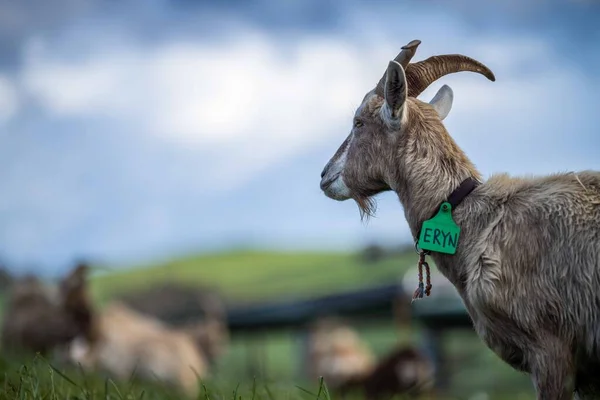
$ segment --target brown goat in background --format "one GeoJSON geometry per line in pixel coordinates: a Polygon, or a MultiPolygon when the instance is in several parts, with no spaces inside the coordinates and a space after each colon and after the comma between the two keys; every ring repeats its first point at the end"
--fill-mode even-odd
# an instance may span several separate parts
{"type": "Polygon", "coordinates": [[[2,353],[9,353],[38,352],[44,355],[48,355],[58,347],[66,345],[77,335],[85,329],[89,319],[81,310],[81,306],[86,304],[87,300],[80,297],[81,283],[81,276],[84,266],[79,265],[62,280],[57,288],[45,284],[36,277],[28,276],[14,280],[8,292],[2,323],[1,340],[2,353]]]}
{"type": "Polygon", "coordinates": [[[433,388],[434,372],[433,363],[421,351],[410,345],[395,348],[379,361],[371,349],[350,326],[335,318],[324,318],[316,321],[309,329],[309,338],[307,372],[311,381],[322,377],[329,390],[334,394],[344,395],[350,392],[362,392],[368,400],[375,400],[398,394],[403,395],[419,396],[428,393],[433,388]]]}
{"type": "Polygon", "coordinates": [[[157,318],[135,310],[121,301],[113,301],[99,310],[89,307],[90,317],[89,329],[77,337],[71,344],[70,355],[71,362],[81,365],[85,370],[103,372],[119,380],[127,380],[133,375],[138,379],[158,382],[174,388],[189,396],[197,396],[199,389],[198,379],[205,379],[209,376],[210,362],[223,354],[229,339],[226,323],[220,319],[222,315],[213,319],[209,317],[200,323],[183,328],[173,328],[157,318]]]}
{"type": "Polygon", "coordinates": [[[341,384],[335,391],[343,396],[351,391],[363,392],[366,400],[386,399],[399,394],[408,397],[429,396],[433,388],[434,378],[434,369],[432,361],[414,346],[405,346],[393,350],[375,365],[373,369],[367,374],[350,378],[341,384]]]}
{"type": "Polygon", "coordinates": [[[324,318],[315,322],[309,329],[308,346],[307,374],[311,380],[315,380],[322,376],[326,385],[331,388],[336,388],[345,381],[352,378],[368,374],[374,366],[375,357],[371,349],[360,338],[357,332],[349,326],[336,319],[330,318],[324,318]]]}
{"type": "Polygon", "coordinates": [[[192,336],[186,332],[171,328],[157,319],[140,313],[119,302],[115,301],[94,313],[93,320],[94,333],[77,337],[72,344],[70,353],[72,362],[81,365],[85,370],[103,372],[120,381],[125,381],[133,376],[142,380],[158,382],[182,391],[189,396],[197,396],[199,388],[198,378],[205,379],[208,373],[208,363],[192,336]]]}
{"type": "MultiPolygon", "coordinates": [[[[526,178],[514,178],[504,174],[496,175],[483,182],[481,175],[448,133],[442,121],[447,116],[452,104],[452,90],[444,85],[429,104],[415,98],[441,76],[460,71],[476,71],[495,81],[491,71],[481,63],[462,55],[435,56],[416,63],[410,63],[420,42],[414,40],[402,49],[374,89],[366,94],[355,114],[352,131],[322,171],[321,188],[327,196],[340,201],[354,198],[364,215],[373,212],[373,196],[384,191],[394,190],[402,204],[413,237],[417,238],[424,221],[432,217],[451,193],[469,178],[480,184],[452,211],[452,217],[462,230],[456,254],[430,253],[438,269],[457,289],[480,337],[487,346],[512,367],[530,374],[539,400],[570,400],[575,390],[579,399],[600,397],[600,211],[600,172],[587,171],[526,178]]],[[[564,100],[557,96],[557,105],[564,100]]]]}
{"type": "Polygon", "coordinates": [[[201,287],[172,282],[163,282],[150,288],[128,293],[120,297],[120,301],[134,310],[149,317],[153,317],[189,333],[201,348],[210,365],[214,366],[215,361],[226,352],[230,340],[227,322],[227,308],[219,291],[212,287],[201,287]],[[194,316],[194,320],[202,316],[201,322],[189,322],[184,318],[175,318],[180,321],[175,325],[173,318],[180,315],[187,316],[194,316]]]}

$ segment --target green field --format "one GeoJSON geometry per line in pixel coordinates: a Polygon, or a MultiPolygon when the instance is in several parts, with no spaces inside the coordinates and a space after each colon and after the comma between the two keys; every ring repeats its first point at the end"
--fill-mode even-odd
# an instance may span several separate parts
{"type": "MultiPolygon", "coordinates": [[[[229,253],[185,257],[161,264],[137,266],[108,273],[105,268],[93,276],[91,285],[95,300],[102,305],[115,296],[167,281],[217,286],[231,302],[256,302],[309,297],[400,280],[405,270],[415,264],[417,256],[412,252],[399,254],[375,263],[366,264],[357,254],[323,253],[284,253],[240,251],[229,253]]],[[[318,382],[305,382],[301,374],[299,338],[295,331],[278,331],[257,335],[233,335],[230,351],[219,361],[214,380],[206,383],[208,391],[200,398],[231,399],[238,384],[238,393],[242,398],[291,399],[317,398],[318,382]],[[258,378],[255,391],[253,377],[258,378]],[[297,386],[314,393],[308,394],[297,386]]],[[[140,398],[142,391],[146,391],[142,398],[160,399],[173,398],[156,386],[116,383],[95,377],[82,377],[79,371],[66,371],[66,378],[39,359],[35,367],[25,370],[21,364],[7,363],[0,365],[0,373],[3,377],[0,398],[42,399],[92,398],[84,394],[92,390],[97,393],[93,398],[140,398]],[[132,387],[131,397],[124,394],[132,387]]],[[[528,378],[512,370],[491,353],[472,332],[459,331],[450,335],[446,344],[449,348],[451,385],[449,395],[458,399],[466,399],[477,393],[486,392],[488,397],[478,397],[485,400],[502,399],[532,399],[533,393],[528,378]]],[[[379,357],[397,343],[413,342],[420,339],[418,326],[399,328],[390,320],[376,324],[359,324],[355,326],[379,357]]]]}
{"type": "Polygon", "coordinates": [[[93,279],[92,288],[95,297],[102,302],[117,294],[125,293],[133,289],[140,289],[160,282],[171,281],[189,284],[214,285],[221,289],[227,298],[236,301],[262,301],[275,298],[279,299],[288,298],[313,296],[362,287],[369,284],[384,283],[399,279],[407,268],[415,264],[417,260],[415,252],[402,254],[371,264],[365,264],[357,255],[348,253],[284,253],[242,251],[236,252],[179,258],[164,264],[140,266],[117,272],[106,272],[103,266],[101,274],[93,279]]]}

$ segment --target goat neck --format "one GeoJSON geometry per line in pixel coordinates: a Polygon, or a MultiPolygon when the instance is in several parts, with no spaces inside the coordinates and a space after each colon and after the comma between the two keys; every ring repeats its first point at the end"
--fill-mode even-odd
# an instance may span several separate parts
{"type": "Polygon", "coordinates": [[[465,179],[472,178],[481,182],[481,176],[473,164],[448,133],[434,111],[429,108],[423,107],[421,101],[414,99],[408,99],[408,117],[399,140],[406,142],[398,148],[398,153],[391,171],[389,185],[396,193],[404,209],[406,218],[415,239],[423,222],[432,217],[441,204],[465,179]]]}

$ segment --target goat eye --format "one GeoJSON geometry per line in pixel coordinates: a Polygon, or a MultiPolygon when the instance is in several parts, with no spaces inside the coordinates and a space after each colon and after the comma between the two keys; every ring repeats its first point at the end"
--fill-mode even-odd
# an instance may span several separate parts
{"type": "Polygon", "coordinates": [[[359,120],[354,120],[354,126],[355,128],[359,128],[363,126],[363,122],[359,120]]]}

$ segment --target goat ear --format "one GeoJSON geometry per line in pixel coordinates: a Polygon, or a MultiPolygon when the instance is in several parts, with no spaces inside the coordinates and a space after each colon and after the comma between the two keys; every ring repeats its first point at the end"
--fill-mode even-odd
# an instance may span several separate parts
{"type": "Polygon", "coordinates": [[[398,120],[402,115],[403,109],[407,95],[407,88],[405,72],[400,64],[395,61],[390,61],[387,69],[385,87],[385,101],[388,108],[391,113],[391,117],[398,120]]]}
{"type": "Polygon", "coordinates": [[[437,112],[441,120],[445,119],[449,113],[452,107],[453,99],[453,92],[451,88],[447,85],[443,85],[429,103],[437,112]]]}

